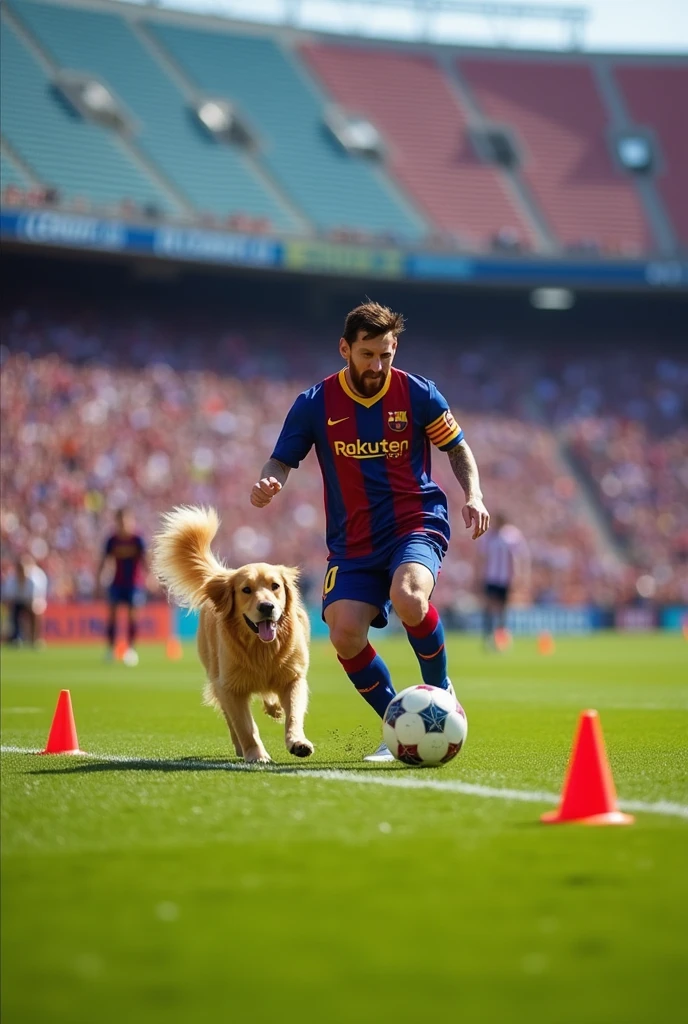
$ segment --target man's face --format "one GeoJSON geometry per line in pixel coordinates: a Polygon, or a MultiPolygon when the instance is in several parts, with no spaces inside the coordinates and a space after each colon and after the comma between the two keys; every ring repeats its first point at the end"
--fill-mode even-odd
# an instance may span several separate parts
{"type": "Polygon", "coordinates": [[[119,513],[116,517],[116,530],[121,534],[128,534],[132,532],[133,528],[133,521],[131,515],[128,513],[119,513]]]}
{"type": "Polygon", "coordinates": [[[357,338],[350,346],[343,337],[340,341],[340,353],[347,362],[352,386],[357,393],[367,398],[374,397],[383,387],[390,371],[397,346],[397,341],[391,332],[374,338],[367,338],[364,331],[359,331],[357,338]]]}

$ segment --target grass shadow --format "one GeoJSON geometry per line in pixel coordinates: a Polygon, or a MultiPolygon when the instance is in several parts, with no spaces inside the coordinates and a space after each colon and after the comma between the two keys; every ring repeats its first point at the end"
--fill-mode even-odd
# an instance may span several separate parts
{"type": "Polygon", "coordinates": [[[316,771],[346,771],[352,773],[408,771],[403,765],[394,763],[384,764],[365,764],[358,762],[311,761],[299,764],[247,764],[238,759],[227,759],[198,756],[189,756],[176,759],[138,758],[128,758],[121,761],[106,759],[52,767],[34,769],[26,773],[32,775],[57,775],[90,774],[106,772],[184,772],[221,771],[247,774],[292,775],[304,775],[316,771]]]}

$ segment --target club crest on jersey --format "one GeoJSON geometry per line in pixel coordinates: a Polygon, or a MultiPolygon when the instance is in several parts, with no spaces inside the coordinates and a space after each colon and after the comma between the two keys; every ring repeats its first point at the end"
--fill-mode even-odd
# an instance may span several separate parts
{"type": "Polygon", "coordinates": [[[408,424],[407,413],[406,409],[401,411],[389,411],[388,416],[388,424],[389,428],[397,432],[405,430],[408,424]]]}

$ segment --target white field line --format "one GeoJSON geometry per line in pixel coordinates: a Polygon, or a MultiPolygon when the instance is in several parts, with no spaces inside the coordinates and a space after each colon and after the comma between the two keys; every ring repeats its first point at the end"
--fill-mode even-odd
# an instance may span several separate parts
{"type": "MultiPolygon", "coordinates": [[[[493,787],[454,780],[425,779],[396,773],[377,774],[373,770],[363,773],[354,771],[319,769],[313,770],[279,766],[263,766],[189,759],[177,760],[100,754],[82,751],[79,755],[65,755],[112,763],[126,763],[137,764],[143,767],[188,770],[222,770],[231,772],[260,773],[304,780],[313,779],[358,784],[378,785],[404,789],[427,789],[442,792],[450,792],[490,799],[534,803],[557,804],[560,796],[552,793],[493,787]]],[[[667,801],[649,802],[620,800],[619,807],[626,811],[648,813],[688,819],[688,806],[667,801]]],[[[32,754],[40,753],[37,749],[2,745],[1,753],[32,754]]]]}

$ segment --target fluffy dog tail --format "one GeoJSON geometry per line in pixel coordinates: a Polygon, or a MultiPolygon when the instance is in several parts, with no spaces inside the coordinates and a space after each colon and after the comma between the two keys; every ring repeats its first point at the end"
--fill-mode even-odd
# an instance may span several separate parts
{"type": "Polygon", "coordinates": [[[196,608],[201,606],[209,596],[207,586],[210,581],[231,574],[229,570],[216,559],[209,547],[219,528],[219,519],[215,509],[190,506],[180,506],[162,516],[162,528],[154,538],[152,560],[152,568],[157,578],[166,588],[171,596],[183,607],[196,608]]]}

